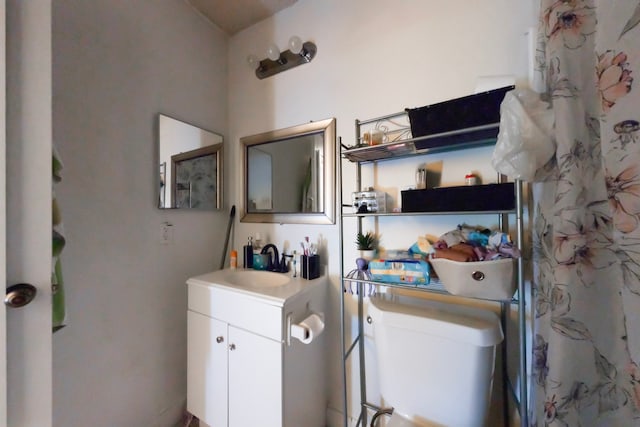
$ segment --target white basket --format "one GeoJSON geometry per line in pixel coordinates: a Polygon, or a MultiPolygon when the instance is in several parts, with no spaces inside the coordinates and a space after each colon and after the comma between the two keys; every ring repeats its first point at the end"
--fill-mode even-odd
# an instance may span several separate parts
{"type": "Polygon", "coordinates": [[[495,300],[508,300],[512,298],[516,288],[516,279],[515,270],[517,259],[507,258],[489,261],[467,262],[460,262],[442,258],[435,258],[429,260],[445,289],[451,294],[470,297],[495,300]]]}

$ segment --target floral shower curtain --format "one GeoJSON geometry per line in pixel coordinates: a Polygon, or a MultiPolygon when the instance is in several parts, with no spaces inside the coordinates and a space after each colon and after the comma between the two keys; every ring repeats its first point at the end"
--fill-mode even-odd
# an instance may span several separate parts
{"type": "Polygon", "coordinates": [[[542,0],[538,44],[539,64],[543,72],[547,95],[552,103],[555,117],[556,155],[538,174],[538,182],[533,185],[534,215],[534,322],[530,420],[531,426],[640,426],[640,88],[634,87],[634,79],[640,72],[640,0],[542,0]]]}

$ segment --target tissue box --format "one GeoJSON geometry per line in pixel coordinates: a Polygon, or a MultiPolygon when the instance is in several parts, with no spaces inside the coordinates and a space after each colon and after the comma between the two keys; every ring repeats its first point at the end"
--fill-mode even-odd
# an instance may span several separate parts
{"type": "Polygon", "coordinates": [[[430,270],[428,262],[422,260],[404,259],[387,260],[381,259],[370,261],[368,267],[373,280],[390,283],[395,283],[417,285],[428,285],[430,282],[430,270]]]}
{"type": "Polygon", "coordinates": [[[451,294],[470,297],[495,300],[508,300],[512,298],[516,288],[516,278],[515,271],[516,259],[508,258],[489,261],[467,262],[460,262],[442,258],[433,258],[430,262],[446,290],[451,294]]]}

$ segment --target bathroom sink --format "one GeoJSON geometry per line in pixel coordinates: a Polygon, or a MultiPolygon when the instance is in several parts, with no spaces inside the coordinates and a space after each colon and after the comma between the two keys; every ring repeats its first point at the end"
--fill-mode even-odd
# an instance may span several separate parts
{"type": "Polygon", "coordinates": [[[225,276],[225,280],[231,284],[239,287],[262,288],[266,287],[269,288],[282,286],[290,282],[290,277],[285,274],[259,270],[238,270],[234,271],[229,271],[225,276]]]}

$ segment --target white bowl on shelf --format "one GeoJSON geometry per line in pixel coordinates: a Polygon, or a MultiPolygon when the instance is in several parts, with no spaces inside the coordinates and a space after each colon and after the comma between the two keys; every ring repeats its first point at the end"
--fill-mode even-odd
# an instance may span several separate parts
{"type": "Polygon", "coordinates": [[[460,262],[442,258],[434,258],[429,260],[446,291],[454,295],[494,300],[511,300],[516,289],[516,269],[517,259],[509,258],[488,261],[466,262],[460,262]]]}

